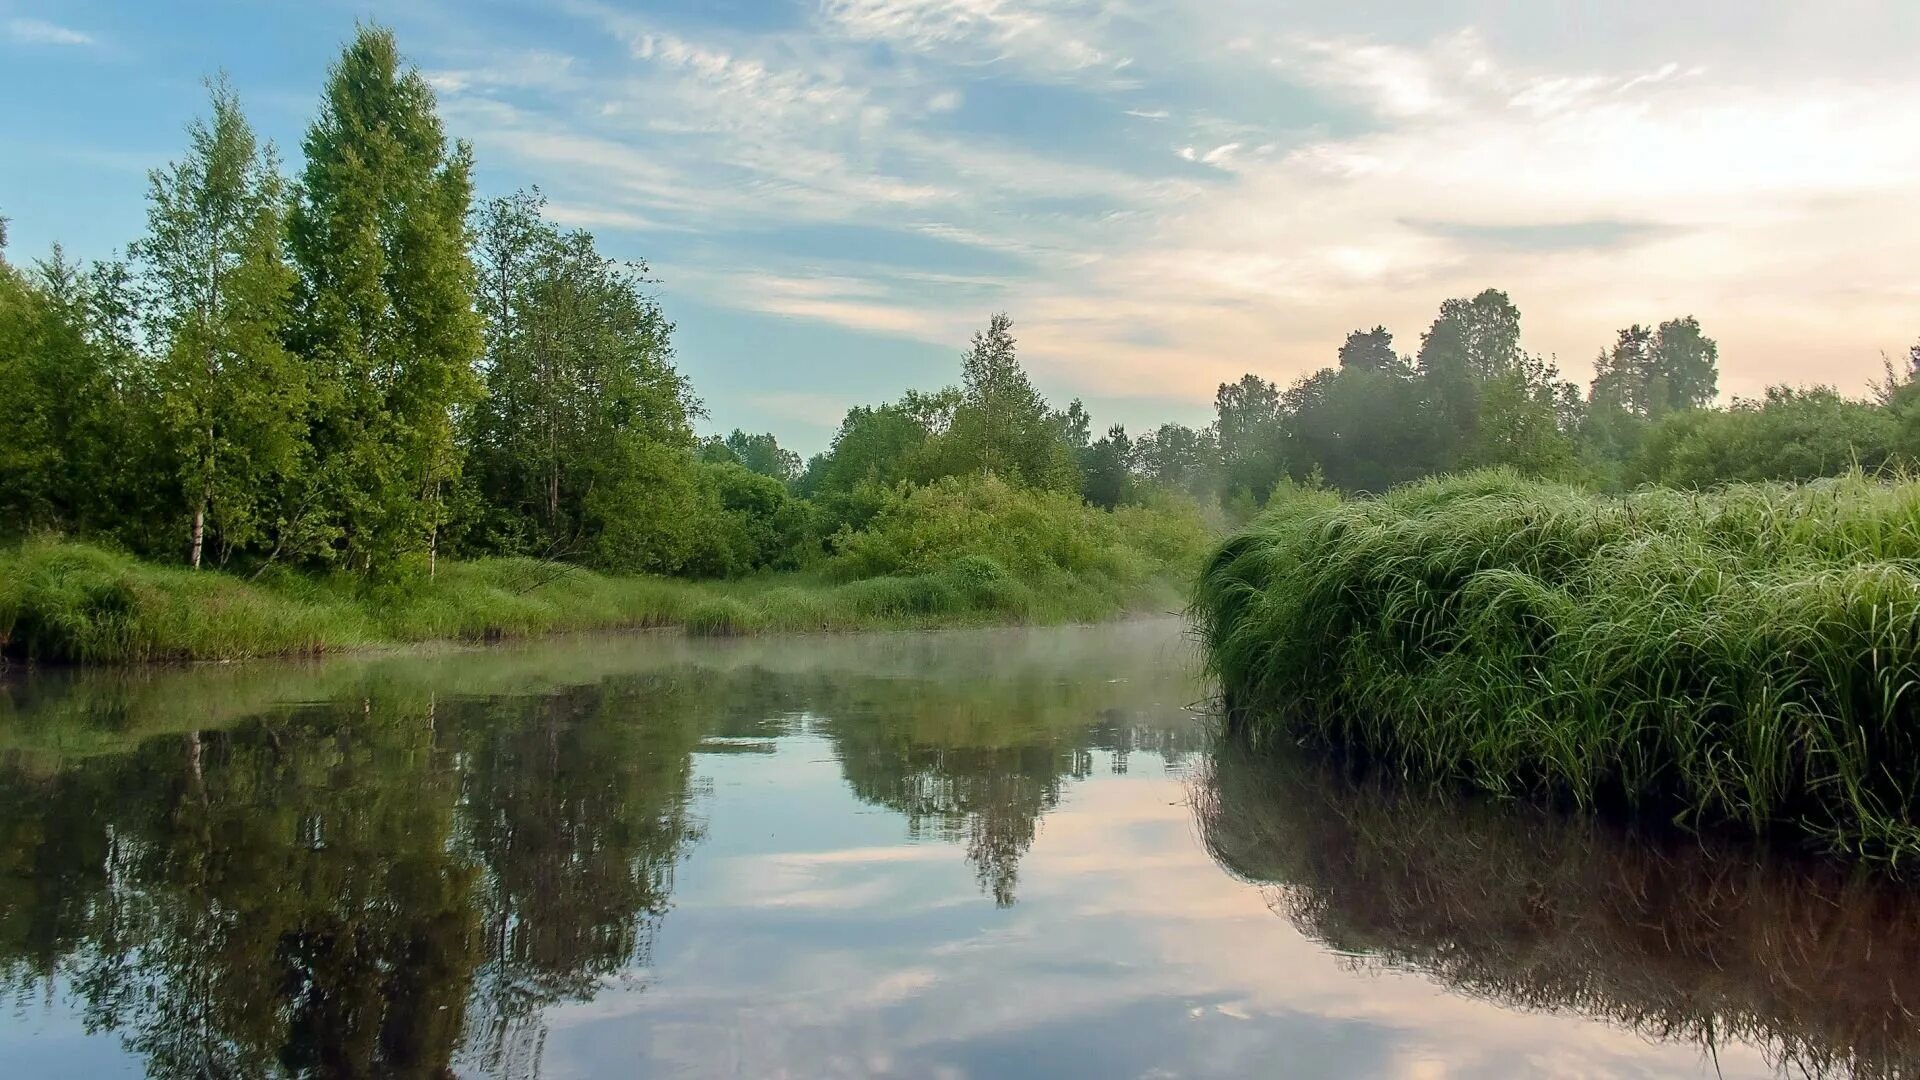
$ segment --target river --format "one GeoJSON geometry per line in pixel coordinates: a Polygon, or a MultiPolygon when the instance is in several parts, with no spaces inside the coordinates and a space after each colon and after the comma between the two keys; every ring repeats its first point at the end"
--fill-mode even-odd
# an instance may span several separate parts
{"type": "Polygon", "coordinates": [[[1867,878],[1699,841],[1631,836],[1545,814],[1408,793],[1284,754],[1256,758],[1214,746],[1196,656],[1175,620],[1101,626],[722,640],[651,634],[578,637],[473,650],[179,669],[13,673],[0,682],[0,1075],[26,1077],[156,1076],[1351,1077],[1914,1075],[1920,1059],[1920,896],[1867,878]]]}

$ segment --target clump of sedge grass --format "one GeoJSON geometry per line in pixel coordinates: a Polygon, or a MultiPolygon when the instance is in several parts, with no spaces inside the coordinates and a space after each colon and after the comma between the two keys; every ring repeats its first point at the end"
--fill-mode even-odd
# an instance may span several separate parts
{"type": "Polygon", "coordinates": [[[1419,482],[1378,499],[1286,498],[1220,548],[1200,580],[1192,610],[1238,729],[1257,741],[1284,735],[1352,753],[1408,776],[1708,827],[1811,835],[1868,860],[1912,865],[1920,851],[1920,481],[1851,476],[1799,486],[1741,485],[1706,494],[1651,489],[1617,499],[1497,472],[1419,482]]]}

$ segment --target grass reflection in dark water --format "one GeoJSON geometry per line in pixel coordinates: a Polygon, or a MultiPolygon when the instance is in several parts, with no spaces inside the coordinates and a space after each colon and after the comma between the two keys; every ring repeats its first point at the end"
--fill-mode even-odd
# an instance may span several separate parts
{"type": "Polygon", "coordinates": [[[1299,751],[1254,751],[1224,739],[1195,783],[1196,814],[1206,844],[1225,869],[1269,888],[1269,905],[1303,932],[1349,957],[1356,966],[1418,971],[1448,987],[1510,1007],[1573,1012],[1627,1028],[1652,1040],[1696,1042],[1706,1053],[1736,1040],[1758,1046],[1777,1069],[1795,1075],[1888,1078],[1920,1076],[1920,892],[1864,871],[1770,856],[1743,845],[1691,837],[1630,835],[1617,827],[1523,807],[1456,799],[1363,776],[1299,751]]]}

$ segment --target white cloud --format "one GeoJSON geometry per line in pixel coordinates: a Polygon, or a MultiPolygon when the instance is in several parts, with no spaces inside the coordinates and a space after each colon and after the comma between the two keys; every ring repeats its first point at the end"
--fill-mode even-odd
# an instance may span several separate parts
{"type": "Polygon", "coordinates": [[[1010,308],[1044,385],[1052,392],[1208,397],[1212,383],[1250,369],[1284,379],[1325,363],[1346,329],[1386,321],[1410,349],[1440,300],[1491,285],[1509,289],[1525,311],[1531,347],[1560,355],[1573,375],[1619,325],[1694,311],[1722,341],[1726,387],[1747,393],[1774,379],[1866,379],[1884,349],[1912,338],[1920,288],[1908,269],[1920,232],[1907,207],[1920,176],[1920,79],[1848,64],[1844,49],[1788,69],[1645,46],[1612,63],[1518,46],[1491,27],[1446,29],[1423,41],[1355,37],[1332,7],[1282,21],[1258,3],[1195,8],[1144,0],[1109,7],[1079,0],[823,0],[812,23],[774,32],[687,29],[599,7],[582,9],[625,46],[625,57],[594,69],[525,51],[440,74],[454,126],[539,176],[573,223],[637,229],[670,225],[713,240],[661,274],[712,303],[956,345],[990,305],[1010,308]],[[1138,153],[1085,154],[1025,123],[1027,136],[953,127],[973,82],[1003,77],[1091,97],[1112,116],[1169,123],[1122,126],[1138,153]],[[848,252],[804,259],[758,249],[735,234],[817,223],[958,244],[1006,264],[993,272],[923,260],[917,275],[848,252]]]}
{"type": "MultiPolygon", "coordinates": [[[[1234,181],[1159,219],[1151,236],[1114,248],[1071,282],[1051,283],[1023,303],[1029,347],[1065,372],[1097,350],[1106,381],[1141,389],[1199,395],[1207,379],[1250,368],[1283,378],[1326,363],[1345,330],[1384,319],[1411,345],[1441,299],[1491,285],[1508,287],[1523,308],[1534,348],[1559,353],[1576,375],[1616,326],[1694,311],[1722,341],[1727,388],[1748,393],[1775,379],[1835,379],[1852,391],[1878,368],[1876,342],[1895,344],[1920,330],[1911,311],[1920,294],[1908,255],[1920,245],[1920,226],[1907,211],[1920,166],[1920,115],[1905,107],[1920,85],[1834,79],[1780,85],[1710,84],[1702,75],[1662,66],[1649,75],[1536,74],[1493,60],[1470,38],[1452,36],[1423,51],[1308,42],[1300,53],[1340,62],[1311,72],[1315,81],[1356,91],[1381,120],[1376,130],[1319,138],[1270,159],[1236,159],[1234,181]],[[1441,220],[1497,228],[1613,220],[1647,225],[1620,246],[1561,250],[1473,244],[1470,232],[1440,237],[1414,223],[1441,220]],[[1138,344],[1144,326],[1169,344],[1138,344]]],[[[1180,156],[1203,161],[1216,153],[1188,148],[1180,156]]]]}
{"type": "Polygon", "coordinates": [[[827,25],[856,39],[885,41],[910,50],[946,53],[971,64],[1009,62],[1031,72],[1069,77],[1094,70],[1114,71],[1125,66],[1130,58],[1113,54],[1097,43],[1103,21],[1100,5],[1074,0],[823,0],[820,16],[827,25]]]}
{"type": "Polygon", "coordinates": [[[37,18],[21,17],[9,19],[5,24],[6,36],[13,42],[29,45],[75,46],[91,46],[97,44],[96,38],[88,33],[37,18]]]}

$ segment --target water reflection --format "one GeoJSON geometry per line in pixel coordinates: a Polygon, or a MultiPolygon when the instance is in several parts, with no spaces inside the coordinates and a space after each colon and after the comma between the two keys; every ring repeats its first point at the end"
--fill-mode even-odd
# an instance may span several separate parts
{"type": "Polygon", "coordinates": [[[995,905],[1016,903],[1019,862],[1066,785],[1087,775],[1096,751],[1121,764],[1142,743],[1175,754],[1199,742],[1198,727],[1166,724],[1193,690],[1159,628],[1139,636],[1031,635],[1023,648],[1003,634],[814,640],[801,645],[608,638],[477,654],[96,675],[42,674],[6,684],[0,699],[0,991],[20,1010],[65,994],[87,1033],[115,1033],[152,1076],[440,1076],[458,1070],[527,1077],[539,1072],[549,1013],[558,1003],[589,1001],[614,979],[645,982],[681,861],[705,838],[697,756],[757,750],[792,735],[826,740],[857,798],[902,816],[909,837],[955,842],[995,905]]]}
{"type": "Polygon", "coordinates": [[[98,754],[36,773],[15,766],[0,783],[0,856],[7,923],[0,931],[0,977],[20,995],[59,974],[79,990],[88,1029],[120,1031],[156,1075],[438,1075],[464,1040],[490,1058],[512,1054],[526,1019],[548,1003],[589,992],[593,979],[643,955],[652,922],[665,909],[674,860],[697,835],[686,810],[690,732],[678,725],[599,723],[621,690],[610,684],[538,699],[466,700],[388,695],[298,709],[230,727],[147,738],[124,754],[98,754]]]}
{"type": "Polygon", "coordinates": [[[667,636],[589,638],[484,651],[94,675],[42,673],[0,684],[0,1056],[6,1075],[307,1076],[863,1075],[1254,1075],[1283,1062],[1297,1075],[1911,1075],[1920,1063],[1910,1006],[1920,997],[1920,900],[1867,882],[1723,851],[1638,843],[1550,818],[1426,801],[1286,760],[1252,761],[1211,745],[1177,623],[703,643],[667,636]]]}
{"type": "Polygon", "coordinates": [[[1513,1008],[1580,1015],[1614,1024],[1654,1041],[1696,1044],[1709,1059],[1732,1042],[1757,1046],[1774,1069],[1792,1075],[1888,1077],[1920,1076],[1920,894],[1830,868],[1771,861],[1742,846],[1637,837],[1552,816],[1414,794],[1298,757],[1257,757],[1225,745],[1214,752],[1196,786],[1196,812],[1208,849],[1232,873],[1267,887],[1269,905],[1307,935],[1346,956],[1356,969],[1417,971],[1454,990],[1513,1008]]]}

